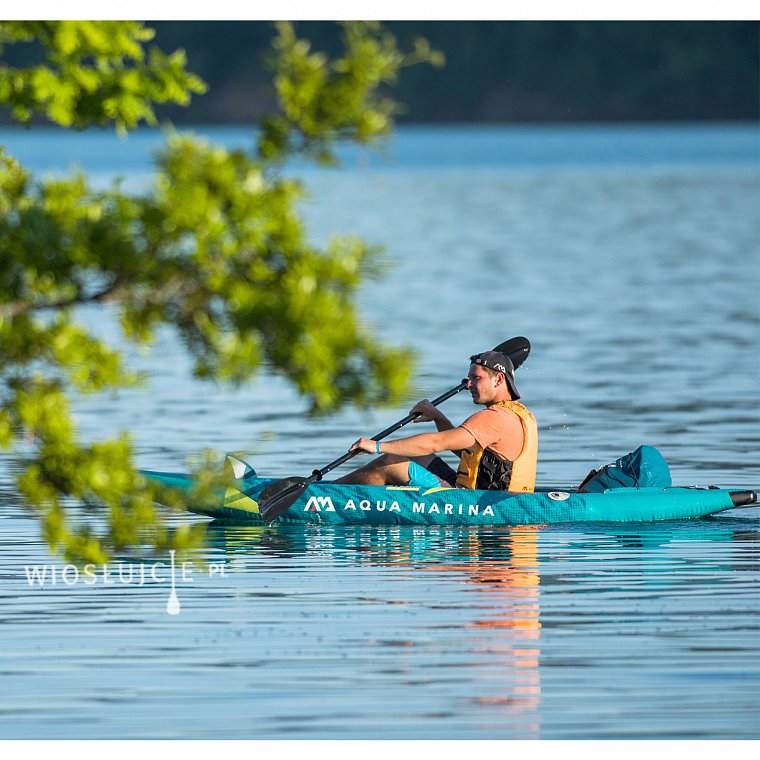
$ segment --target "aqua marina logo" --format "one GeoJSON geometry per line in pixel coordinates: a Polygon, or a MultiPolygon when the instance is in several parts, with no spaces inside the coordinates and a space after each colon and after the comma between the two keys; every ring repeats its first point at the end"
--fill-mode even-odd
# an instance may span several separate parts
{"type": "MultiPolygon", "coordinates": [[[[116,566],[88,564],[81,568],[76,565],[33,565],[24,567],[26,580],[29,587],[43,590],[58,587],[71,587],[79,585],[113,587],[137,587],[170,584],[169,596],[166,605],[166,612],[171,615],[178,615],[182,609],[177,592],[177,583],[185,585],[193,582],[198,569],[193,562],[176,563],[175,558],[175,550],[169,550],[170,562],[139,563],[120,563],[116,566]]],[[[205,573],[210,577],[226,577],[226,565],[222,563],[211,563],[206,566],[205,573]]]]}
{"type": "Polygon", "coordinates": [[[311,496],[305,506],[303,511],[330,511],[334,512],[335,508],[330,496],[311,496]]]}

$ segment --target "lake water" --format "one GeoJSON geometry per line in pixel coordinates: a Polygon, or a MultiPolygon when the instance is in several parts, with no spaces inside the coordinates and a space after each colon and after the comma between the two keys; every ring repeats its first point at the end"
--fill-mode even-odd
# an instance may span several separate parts
{"type": "MultiPolygon", "coordinates": [[[[376,528],[212,527],[201,565],[176,569],[180,614],[167,615],[170,564],[115,564],[85,579],[48,554],[36,523],[20,506],[11,485],[17,462],[5,454],[0,461],[0,674],[0,738],[599,739],[760,739],[760,508],[732,510],[707,520],[634,526],[586,525],[491,530],[376,528]],[[47,572],[44,588],[29,575],[47,572]]],[[[515,335],[528,335],[534,347],[516,382],[540,425],[539,484],[576,486],[589,470],[645,443],[659,447],[670,464],[675,484],[760,487],[760,140],[756,126],[400,129],[385,157],[347,150],[342,172],[299,168],[312,195],[303,210],[317,243],[336,233],[357,233],[384,246],[395,267],[359,295],[360,314],[385,342],[413,345],[420,359],[410,401],[443,393],[464,375],[469,355],[515,335]]],[[[83,400],[76,406],[82,437],[93,440],[131,429],[140,467],[180,470],[203,450],[246,451],[259,472],[273,476],[305,474],[337,457],[360,434],[370,435],[407,413],[407,406],[368,413],[347,410],[320,422],[303,418],[304,405],[283,380],[266,377],[239,391],[193,382],[181,349],[167,330],[149,356],[133,355],[133,366],[151,371],[150,390],[83,400]]],[[[145,186],[159,135],[143,131],[123,142],[109,135],[4,130],[0,141],[33,170],[59,172],[78,162],[101,185],[120,173],[129,189],[145,186]]],[[[85,309],[80,319],[101,334],[119,340],[113,322],[85,309]]],[[[242,147],[249,136],[241,130],[208,129],[209,138],[242,147]]],[[[470,400],[457,396],[444,409],[454,421],[472,412],[470,400]]]]}

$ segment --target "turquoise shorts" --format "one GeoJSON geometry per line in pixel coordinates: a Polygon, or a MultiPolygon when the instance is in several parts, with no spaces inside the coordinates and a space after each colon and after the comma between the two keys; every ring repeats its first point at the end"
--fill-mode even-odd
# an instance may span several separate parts
{"type": "Polygon", "coordinates": [[[409,481],[408,485],[426,489],[442,487],[452,487],[457,474],[442,460],[436,457],[430,464],[431,469],[435,469],[436,473],[432,472],[414,461],[410,461],[408,467],[409,481]]]}

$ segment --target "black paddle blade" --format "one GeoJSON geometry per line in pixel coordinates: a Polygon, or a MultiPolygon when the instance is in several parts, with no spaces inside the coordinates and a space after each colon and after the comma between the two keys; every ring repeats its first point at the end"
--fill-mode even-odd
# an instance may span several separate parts
{"type": "Polygon", "coordinates": [[[507,355],[510,359],[515,369],[522,365],[527,358],[531,349],[531,345],[528,339],[522,336],[518,336],[510,339],[496,346],[493,350],[507,355]]]}
{"type": "Polygon", "coordinates": [[[313,479],[294,477],[275,482],[263,489],[259,496],[259,513],[264,520],[270,521],[275,519],[287,511],[290,507],[313,481],[313,479]]]}

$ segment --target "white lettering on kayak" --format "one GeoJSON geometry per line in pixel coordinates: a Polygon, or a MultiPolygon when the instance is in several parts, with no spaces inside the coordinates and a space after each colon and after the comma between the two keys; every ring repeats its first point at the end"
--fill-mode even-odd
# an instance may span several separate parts
{"type": "MultiPolygon", "coordinates": [[[[373,502],[366,500],[361,500],[358,505],[353,499],[349,499],[344,503],[343,510],[349,510],[374,511],[381,512],[385,511],[392,512],[401,512],[401,505],[395,500],[388,504],[387,500],[380,500],[373,502]]],[[[306,504],[303,511],[336,511],[333,503],[331,497],[322,497],[312,496],[306,504]]]]}
{"type": "Polygon", "coordinates": [[[334,512],[335,510],[331,497],[327,496],[311,496],[305,506],[303,511],[315,511],[319,512],[323,509],[326,511],[330,511],[334,512]]]}
{"type": "MultiPolygon", "coordinates": [[[[440,505],[435,502],[430,503],[413,501],[411,513],[416,514],[447,515],[445,516],[460,515],[490,517],[494,517],[494,511],[492,505],[462,504],[455,505],[450,503],[440,505]]],[[[402,509],[398,501],[393,501],[389,504],[387,500],[372,501],[365,499],[357,503],[352,499],[347,499],[343,506],[343,510],[360,510],[366,512],[396,512],[400,513],[408,508],[402,509]]],[[[324,512],[335,512],[336,508],[330,496],[311,496],[302,511],[324,512]]],[[[556,499],[556,495],[549,494],[556,499]]]]}
{"type": "MultiPolygon", "coordinates": [[[[414,501],[412,509],[413,513],[424,514],[441,514],[441,508],[437,503],[433,503],[428,506],[425,502],[418,502],[414,501]]],[[[476,516],[480,515],[486,517],[495,515],[491,505],[484,505],[482,512],[480,510],[480,505],[476,504],[469,504],[467,507],[467,512],[469,516],[476,516]]],[[[443,515],[453,515],[456,508],[454,504],[443,504],[443,515]]],[[[465,513],[465,504],[459,504],[457,514],[461,515],[465,513]]]]}

